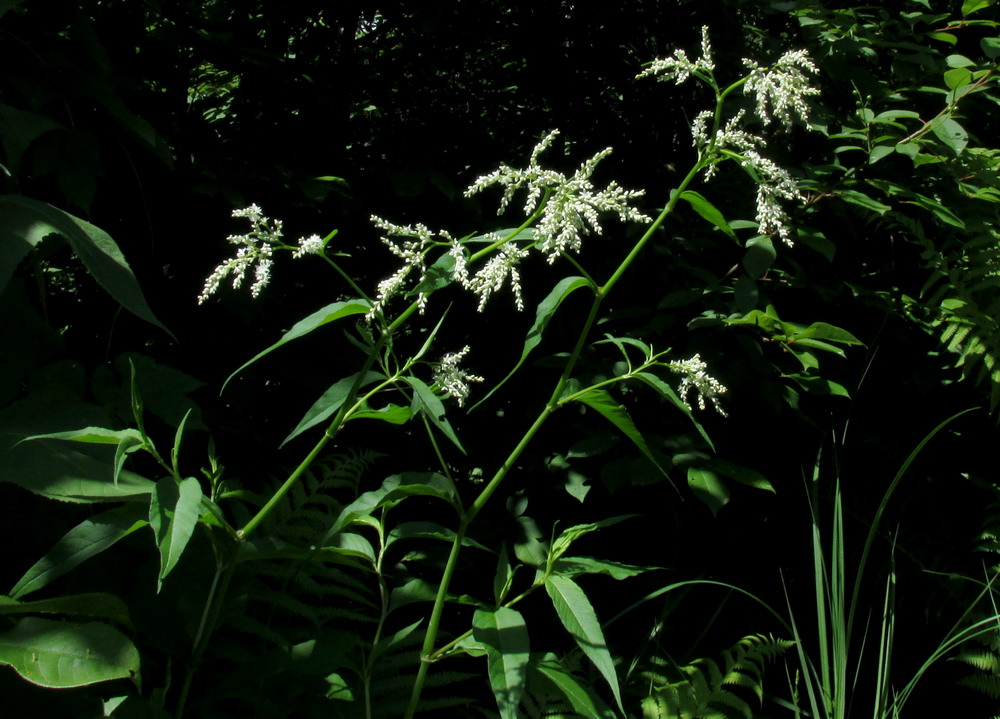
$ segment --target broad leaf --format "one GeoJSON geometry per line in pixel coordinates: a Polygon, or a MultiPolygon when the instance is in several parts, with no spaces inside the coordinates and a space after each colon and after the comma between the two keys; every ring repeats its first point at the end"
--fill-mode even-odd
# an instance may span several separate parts
{"type": "Polygon", "coordinates": [[[88,427],[83,429],[30,436],[21,441],[29,441],[41,439],[53,439],[91,444],[112,444],[116,445],[112,476],[113,484],[117,486],[127,455],[144,448],[147,444],[145,439],[136,429],[113,430],[97,427],[88,427]]]}
{"type": "Polygon", "coordinates": [[[518,707],[524,694],[530,652],[528,632],[521,613],[509,608],[500,608],[494,611],[476,610],[473,619],[473,637],[486,649],[488,664],[488,675],[497,703],[502,719],[518,719],[518,707]]]}
{"type": "Polygon", "coordinates": [[[81,219],[45,203],[16,195],[0,196],[0,213],[3,217],[0,229],[0,292],[1,294],[18,263],[40,241],[53,234],[63,237],[86,267],[89,273],[107,293],[127,310],[162,329],[173,337],[172,333],[154,316],[143,295],[139,284],[114,240],[103,230],[81,219]]]}
{"type": "Polygon", "coordinates": [[[94,618],[110,619],[126,627],[132,627],[127,605],[117,596],[105,593],[88,593],[55,597],[36,601],[20,602],[8,597],[0,595],[0,615],[7,615],[24,613],[37,614],[55,614],[71,616],[84,616],[94,618]]]}
{"type": "Polygon", "coordinates": [[[731,495],[725,484],[716,473],[707,468],[689,467],[687,471],[688,484],[696,496],[708,506],[715,517],[719,510],[729,502],[731,495]]]}
{"type": "Polygon", "coordinates": [[[139,670],[139,654],[132,642],[118,630],[106,624],[96,622],[80,623],[29,617],[20,620],[9,630],[0,634],[0,664],[9,665],[26,680],[40,686],[52,688],[71,688],[122,678],[138,679],[139,670]]]}
{"type": "Polygon", "coordinates": [[[85,503],[112,501],[146,501],[156,483],[123,469],[119,474],[117,484],[113,480],[113,474],[109,470],[113,461],[113,455],[103,447],[99,452],[96,446],[77,448],[70,444],[48,440],[37,440],[30,443],[20,445],[2,454],[2,473],[0,481],[8,481],[36,494],[61,501],[85,503]]]}
{"type": "Polygon", "coordinates": [[[327,324],[348,316],[367,313],[371,307],[367,301],[357,299],[348,301],[332,303],[315,312],[298,322],[282,336],[280,340],[258,354],[242,365],[228,377],[222,388],[223,392],[231,380],[242,371],[259,360],[290,341],[300,338],[327,324]]]}
{"type": "Polygon", "coordinates": [[[202,489],[197,479],[189,477],[179,482],[172,477],[167,477],[157,482],[150,504],[149,522],[153,530],[157,547],[160,552],[160,569],[158,579],[157,592],[162,586],[162,582],[178,562],[192,535],[199,519],[202,496],[202,489]]]}
{"type": "Polygon", "coordinates": [[[10,596],[16,599],[42,588],[58,577],[68,572],[86,560],[98,554],[146,524],[144,506],[128,505],[97,514],[85,520],[68,532],[37,562],[25,573],[10,592],[10,596]]]}
{"type": "Polygon", "coordinates": [[[580,587],[566,576],[550,575],[545,579],[545,587],[560,621],[605,679],[611,689],[619,708],[624,713],[618,679],[613,660],[606,644],[602,630],[593,607],[580,587]]]}

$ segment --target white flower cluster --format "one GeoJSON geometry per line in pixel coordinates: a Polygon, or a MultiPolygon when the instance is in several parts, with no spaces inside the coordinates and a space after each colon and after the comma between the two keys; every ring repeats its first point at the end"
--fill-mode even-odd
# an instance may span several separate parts
{"type": "Polygon", "coordinates": [[[744,86],[744,93],[755,96],[757,115],[765,125],[774,120],[779,120],[787,127],[791,126],[794,114],[804,123],[808,121],[808,107],[805,101],[806,97],[819,94],[819,89],[810,86],[808,75],[818,74],[818,69],[805,52],[800,50],[786,52],[773,66],[762,68],[752,59],[744,59],[743,63],[751,72],[744,86]]]}
{"type": "Polygon", "coordinates": [[[308,254],[321,254],[324,248],[324,242],[318,235],[314,234],[308,237],[304,237],[299,240],[299,245],[298,249],[294,250],[292,254],[293,258],[300,258],[308,254]]]}
{"type": "Polygon", "coordinates": [[[567,250],[580,251],[582,235],[591,233],[602,234],[598,215],[602,212],[615,212],[622,221],[651,222],[650,218],[628,204],[643,195],[644,191],[629,191],[620,187],[613,181],[603,190],[598,191],[591,183],[590,178],[600,161],[611,153],[611,147],[603,150],[584,162],[571,179],[556,171],[541,168],[538,164],[539,155],[551,145],[559,131],[554,129],[534,148],[528,167],[522,170],[503,165],[495,171],[479,178],[467,189],[465,196],[469,197],[493,185],[505,187],[498,214],[505,210],[515,192],[522,188],[528,190],[524,209],[525,215],[532,215],[543,197],[548,196],[535,236],[535,247],[545,254],[550,265],[567,250]]]}
{"type": "MultiPolygon", "coordinates": [[[[386,233],[381,239],[394,255],[403,260],[403,266],[392,275],[378,284],[376,300],[367,315],[369,319],[382,310],[389,299],[400,292],[412,270],[417,270],[419,274],[418,285],[425,279],[426,273],[425,256],[428,249],[434,244],[433,233],[422,223],[413,227],[396,225],[372,215],[371,222],[386,233]],[[394,242],[391,237],[409,238],[400,243],[394,242]]],[[[421,313],[426,305],[426,295],[422,291],[417,297],[421,313]]],[[[448,239],[446,233],[440,233],[448,239]]]]}
{"type": "Polygon", "coordinates": [[[692,74],[696,74],[700,72],[711,73],[715,67],[708,35],[708,27],[704,25],[701,29],[701,57],[693,61],[688,58],[684,49],[676,50],[673,55],[665,59],[654,60],[650,65],[637,76],[638,79],[654,75],[660,81],[674,80],[678,86],[686,81],[692,74]]]}
{"type": "Polygon", "coordinates": [[[282,224],[280,220],[271,220],[263,216],[261,208],[254,204],[246,208],[233,210],[232,217],[248,219],[253,227],[245,235],[231,235],[226,240],[239,247],[236,256],[222,262],[207,279],[202,292],[198,298],[198,303],[202,304],[216,292],[225,278],[232,275],[232,287],[237,290],[241,285],[248,269],[256,263],[254,270],[254,281],[251,287],[251,295],[256,298],[269,281],[272,264],[273,246],[281,242],[282,224]]]}
{"type": "Polygon", "coordinates": [[[459,363],[470,350],[470,346],[465,346],[461,351],[447,354],[441,359],[434,373],[434,382],[449,395],[457,399],[459,406],[462,407],[470,392],[469,382],[483,382],[484,378],[470,374],[458,367],[459,363]]]}
{"type": "Polygon", "coordinates": [[[461,280],[464,287],[478,295],[480,299],[477,311],[483,311],[487,301],[492,293],[500,290],[508,276],[518,311],[523,311],[524,307],[518,265],[529,253],[528,248],[519,246],[512,241],[500,246],[496,252],[473,277],[461,280]]]}
{"type": "Polygon", "coordinates": [[[670,362],[666,365],[676,373],[683,375],[678,392],[681,399],[690,410],[691,406],[687,396],[693,391],[697,393],[697,402],[700,409],[704,410],[706,406],[706,400],[710,401],[718,413],[723,416],[727,416],[720,404],[718,397],[726,393],[727,388],[707,373],[707,364],[700,358],[700,354],[696,354],[688,360],[670,362]]]}

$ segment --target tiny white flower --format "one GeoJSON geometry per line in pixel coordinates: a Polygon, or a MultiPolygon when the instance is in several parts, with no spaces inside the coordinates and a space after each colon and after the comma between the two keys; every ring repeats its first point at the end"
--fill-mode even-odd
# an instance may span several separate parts
{"type": "Polygon", "coordinates": [[[691,392],[695,392],[699,409],[703,410],[707,407],[706,400],[710,401],[718,413],[727,417],[719,402],[718,397],[727,392],[727,388],[707,373],[707,364],[700,358],[700,354],[696,354],[688,360],[669,362],[667,366],[674,372],[682,375],[681,383],[678,390],[678,395],[688,408],[692,409],[688,396],[691,392]]]}
{"type": "Polygon", "coordinates": [[[301,238],[298,242],[298,248],[292,254],[293,258],[300,258],[308,254],[320,254],[323,250],[324,246],[322,238],[315,234],[310,236],[301,238]]]}
{"type": "Polygon", "coordinates": [[[438,387],[457,400],[461,408],[470,394],[469,382],[483,382],[484,378],[469,373],[461,369],[458,365],[464,357],[470,350],[470,346],[465,346],[461,351],[447,354],[441,359],[434,373],[434,380],[438,387]]]}

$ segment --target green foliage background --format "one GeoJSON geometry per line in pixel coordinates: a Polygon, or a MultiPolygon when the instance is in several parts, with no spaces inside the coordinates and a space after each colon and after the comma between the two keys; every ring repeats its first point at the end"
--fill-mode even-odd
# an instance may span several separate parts
{"type": "MultiPolygon", "coordinates": [[[[699,87],[633,80],[645,62],[697,44],[701,25],[710,26],[718,72],[802,46],[821,68],[810,133],[799,127],[768,151],[802,181],[810,200],[794,212],[795,249],[726,233],[684,203],[615,294],[598,330],[703,357],[728,388],[725,417],[698,414],[716,450],[648,391],[619,396],[674,483],[592,412],[562,415],[522,457],[504,497],[486,508],[470,540],[525,563],[565,528],[630,513],[639,517],[579,540],[583,554],[663,571],[579,581],[602,620],[671,582],[700,579],[736,584],[778,608],[808,602],[812,588],[809,491],[831,498],[833,482],[810,482],[816,465],[844,486],[847,559],[856,563],[876,509],[899,465],[932,427],[975,405],[925,448],[882,518],[873,573],[886,575],[893,541],[899,608],[895,669],[912,673],[978,594],[973,582],[994,577],[976,549],[994,525],[996,410],[1000,395],[998,251],[1000,244],[996,5],[986,0],[901,2],[871,6],[813,1],[623,2],[613,8],[570,3],[366,3],[7,0],[0,8],[0,382],[2,591],[8,591],[72,527],[95,517],[123,537],[113,548],[46,586],[45,597],[99,593],[99,611],[131,639],[142,657],[142,686],[126,677],[81,688],[41,690],[4,668],[0,688],[14,716],[97,716],[102,698],[132,696],[113,716],[154,716],[162,697],[172,713],[182,665],[191,660],[203,599],[184,587],[205,585],[219,558],[199,531],[169,577],[133,506],[53,502],[39,491],[53,476],[115,463],[99,449],[68,455],[52,440],[11,450],[23,437],[92,427],[131,428],[132,367],[150,435],[170,439],[184,416],[191,467],[204,466],[210,440],[242,523],[309,449],[300,438],[278,447],[318,395],[357,367],[337,332],[301,339],[295,353],[269,356],[222,385],[237,368],[318,307],[352,298],[308,265],[284,269],[259,302],[230,291],[200,309],[195,303],[206,274],[226,255],[231,209],[255,202],[285,221],[288,237],[340,230],[331,247],[350,256],[358,283],[369,288],[389,273],[370,215],[462,231],[493,229],[493,208],[461,190],[500,162],[516,164],[548,129],[561,128],[567,155],[548,158],[563,170],[611,144],[600,177],[646,190],[653,210],[694,159],[688,127],[706,99],[699,87]],[[30,225],[42,207],[48,225],[30,225]]],[[[350,716],[358,704],[337,700],[331,667],[344,666],[344,693],[359,676],[386,701],[375,714],[401,715],[419,641],[402,630],[423,616],[448,545],[430,541],[389,559],[380,584],[355,562],[321,565],[277,553],[234,577],[233,603],[224,607],[188,702],[190,716],[350,716]],[[395,636],[380,665],[353,666],[346,658],[361,640],[344,625],[372,623],[379,590],[404,585],[395,636]]],[[[682,678],[693,675],[724,696],[729,688],[709,675],[744,659],[707,660],[783,631],[770,614],[736,594],[695,584],[670,591],[605,629],[631,715],[665,716],[665,695],[708,706],[682,678]]],[[[341,441],[271,519],[267,536],[306,548],[309,534],[390,475],[432,470],[437,460],[419,431],[379,426],[341,441]]],[[[615,703],[606,683],[565,637],[547,605],[534,595],[523,603],[539,673],[529,676],[521,711],[601,712],[615,703]],[[558,682],[587,688],[569,707],[558,682]]],[[[496,384],[519,360],[532,313],[554,284],[542,263],[524,268],[526,314],[516,317],[496,300],[482,315],[456,301],[440,345],[474,344],[475,372],[496,384]]],[[[523,431],[549,388],[551,356],[541,352],[468,421],[462,436],[468,455],[448,456],[456,477],[499,465],[509,449],[502,440],[523,431]]],[[[428,690],[431,709],[481,715],[497,708],[478,657],[442,669],[428,690]]],[[[970,671],[957,663],[941,664],[919,690],[921,710],[988,716],[991,700],[957,685],[970,671]]],[[[735,227],[754,216],[754,194],[743,172],[731,167],[699,190],[735,227]]],[[[729,711],[790,715],[773,697],[789,695],[782,669],[774,669],[758,702],[755,681],[733,690],[729,711]]],[[[470,548],[461,559],[452,594],[475,597],[493,582],[498,559],[470,548]]],[[[571,344],[583,302],[573,295],[546,329],[545,352],[571,344]]],[[[391,510],[400,521],[454,523],[447,511],[427,498],[391,510]]],[[[141,480],[160,470],[135,454],[118,480],[138,497],[151,493],[141,480]]],[[[580,361],[590,381],[607,372],[614,348],[595,345],[580,361]]],[[[611,236],[593,238],[592,270],[610,271],[618,262],[611,236]]],[[[480,633],[509,615],[476,616],[480,633]]],[[[874,607],[882,600],[878,583],[861,593],[874,607]]]]}

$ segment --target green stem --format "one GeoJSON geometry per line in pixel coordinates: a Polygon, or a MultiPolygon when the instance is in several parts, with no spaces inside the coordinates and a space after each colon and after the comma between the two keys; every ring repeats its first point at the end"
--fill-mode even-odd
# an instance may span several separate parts
{"type": "Polygon", "coordinates": [[[566,385],[585,346],[604,299],[621,278],[649,240],[675,207],[681,193],[694,179],[703,164],[698,161],[671,196],[667,205],[616,270],[604,286],[597,289],[587,318],[579,334],[573,350],[546,405],[486,486],[482,490],[463,516],[452,546],[437,593],[421,652],[421,660],[405,719],[411,719],[415,714],[430,663],[438,656],[434,649],[445,602],[467,528],[499,487],[525,449],[560,403],[566,385]]]}

